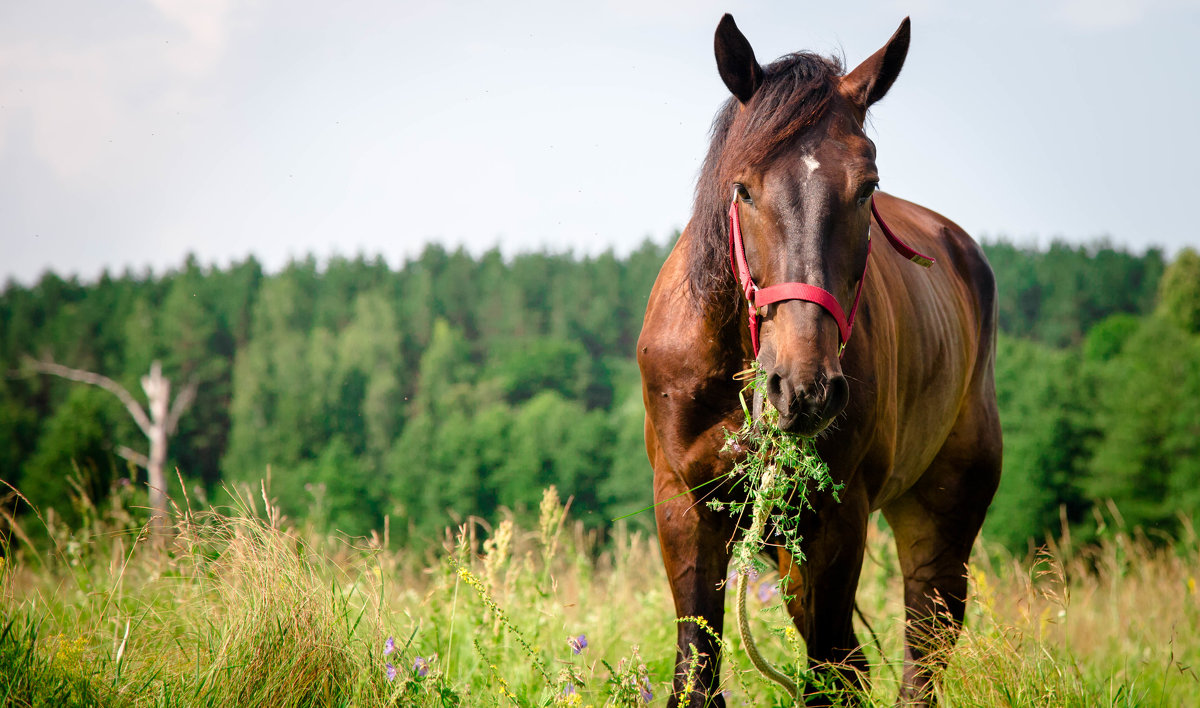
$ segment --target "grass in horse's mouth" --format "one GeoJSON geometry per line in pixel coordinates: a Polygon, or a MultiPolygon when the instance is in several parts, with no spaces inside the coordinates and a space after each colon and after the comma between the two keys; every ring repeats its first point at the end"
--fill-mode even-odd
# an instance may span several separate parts
{"type": "Polygon", "coordinates": [[[758,555],[768,546],[781,546],[792,555],[795,563],[804,562],[798,523],[804,511],[814,512],[809,494],[828,490],[839,503],[838,493],[844,485],[833,481],[828,467],[818,455],[813,438],[785,432],[778,427],[779,413],[769,402],[766,392],[767,373],[757,361],[736,377],[747,382],[739,395],[745,419],[739,431],[727,431],[723,451],[740,456],[730,476],[748,491],[744,501],[711,500],[707,505],[715,511],[727,510],[738,519],[748,512],[752,521],[749,528],[735,544],[733,554],[734,568],[740,573],[766,570],[758,555]],[[763,402],[763,412],[758,420],[754,420],[751,403],[757,392],[763,402]]]}

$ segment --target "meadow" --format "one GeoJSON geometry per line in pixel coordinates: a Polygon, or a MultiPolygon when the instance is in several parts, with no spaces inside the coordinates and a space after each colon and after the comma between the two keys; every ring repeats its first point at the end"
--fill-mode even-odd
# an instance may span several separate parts
{"type": "MultiPolygon", "coordinates": [[[[468,519],[422,550],[392,550],[388,526],[363,539],[329,534],[283,515],[266,486],[243,485],[228,508],[176,508],[171,537],[157,542],[141,524],[135,489],[118,487],[99,508],[78,495],[81,524],[68,528],[51,513],[33,516],[49,540],[37,543],[20,525],[13,526],[0,567],[0,703],[15,706],[580,706],[664,704],[671,680],[675,618],[655,539],[618,522],[607,536],[571,518],[570,502],[547,488],[535,528],[520,528],[509,515],[468,519]]],[[[1098,540],[1076,549],[1067,535],[1022,558],[982,541],[970,566],[972,595],[964,634],[950,656],[940,693],[943,706],[1185,706],[1198,692],[1200,543],[1186,518],[1179,539],[1153,538],[1125,527],[1115,508],[1097,512],[1098,540]]],[[[872,665],[873,684],[865,705],[891,705],[898,687],[903,619],[895,557],[886,527],[874,523],[858,598],[865,625],[857,627],[872,665]]],[[[750,602],[758,645],[776,665],[796,667],[803,661],[790,642],[772,573],[756,578],[750,602]]],[[[729,705],[786,706],[786,696],[755,673],[732,630],[727,637],[722,681],[729,705]]]]}

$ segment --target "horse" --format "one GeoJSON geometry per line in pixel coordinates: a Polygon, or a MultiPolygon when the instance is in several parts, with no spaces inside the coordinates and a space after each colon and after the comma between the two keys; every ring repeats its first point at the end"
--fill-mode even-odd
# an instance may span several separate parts
{"type": "MultiPolygon", "coordinates": [[[[867,663],[851,624],[870,514],[880,509],[894,535],[903,582],[906,625],[899,705],[933,705],[939,672],[961,628],[967,592],[966,563],[1000,478],[1002,447],[993,376],[997,317],[995,279],[981,248],[956,224],[930,210],[877,190],[876,147],[863,131],[868,108],[886,95],[904,64],[911,35],[907,17],[884,46],[847,74],[838,60],[798,51],[763,67],[728,13],[716,28],[714,47],[719,74],[731,95],[719,110],[696,189],[692,216],[655,279],[637,346],[645,409],[645,447],[654,471],[655,516],[662,553],[678,619],[674,686],[668,705],[725,706],[718,684],[726,574],[740,523],[703,503],[716,489],[739,494],[727,478],[738,457],[722,445],[745,421],[735,376],[756,359],[767,375],[766,395],[784,431],[811,437],[841,489],[839,502],[820,494],[802,520],[804,563],[798,567],[784,549],[776,553],[789,613],[806,646],[810,668],[838,691],[866,689],[867,663]],[[895,245],[870,252],[871,236],[882,231],[895,245]]],[[[802,697],[811,704],[838,699],[812,683],[802,697]]]]}

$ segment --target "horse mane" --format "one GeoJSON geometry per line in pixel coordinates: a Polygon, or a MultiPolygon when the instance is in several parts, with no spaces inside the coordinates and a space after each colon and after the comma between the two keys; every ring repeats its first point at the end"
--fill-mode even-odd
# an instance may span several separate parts
{"type": "Polygon", "coordinates": [[[695,194],[687,281],[696,301],[703,307],[719,306],[731,318],[738,300],[730,295],[738,290],[730,267],[728,248],[728,211],[730,203],[732,174],[739,169],[760,167],[790,141],[822,119],[844,68],[838,60],[807,52],[797,52],[783,57],[765,67],[763,80],[744,110],[736,98],[730,97],[718,111],[711,129],[711,143],[702,167],[695,194]]]}

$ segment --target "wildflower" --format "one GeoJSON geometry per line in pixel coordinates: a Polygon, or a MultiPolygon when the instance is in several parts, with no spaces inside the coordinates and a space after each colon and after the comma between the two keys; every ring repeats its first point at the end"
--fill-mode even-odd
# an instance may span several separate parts
{"type": "Polygon", "coordinates": [[[769,601],[778,594],[778,587],[773,583],[769,581],[764,581],[757,589],[757,596],[760,602],[765,603],[769,601]]]}
{"type": "Polygon", "coordinates": [[[394,651],[395,651],[395,643],[393,637],[389,636],[385,642],[384,649],[384,656],[388,655],[394,651]]]}
{"type": "Polygon", "coordinates": [[[581,634],[577,637],[572,637],[567,640],[575,655],[579,655],[588,645],[586,634],[581,634]]]}
{"type": "Polygon", "coordinates": [[[413,665],[413,672],[419,677],[426,677],[429,671],[429,664],[427,660],[421,656],[417,656],[413,665]]]}
{"type": "Polygon", "coordinates": [[[396,677],[396,670],[395,666],[391,663],[386,663],[386,672],[387,680],[390,682],[394,681],[396,677]]]}
{"type": "Polygon", "coordinates": [[[654,697],[651,684],[648,677],[642,677],[642,684],[638,686],[641,698],[646,703],[650,703],[654,697]]]}
{"type": "Polygon", "coordinates": [[[87,647],[88,641],[86,637],[80,636],[70,640],[65,634],[60,634],[55,637],[57,641],[57,647],[56,660],[66,664],[76,664],[80,663],[84,651],[87,647]]]}
{"type": "Polygon", "coordinates": [[[568,706],[573,708],[582,704],[582,697],[577,693],[576,686],[572,683],[567,683],[563,688],[562,693],[557,702],[558,705],[568,706]]]}

